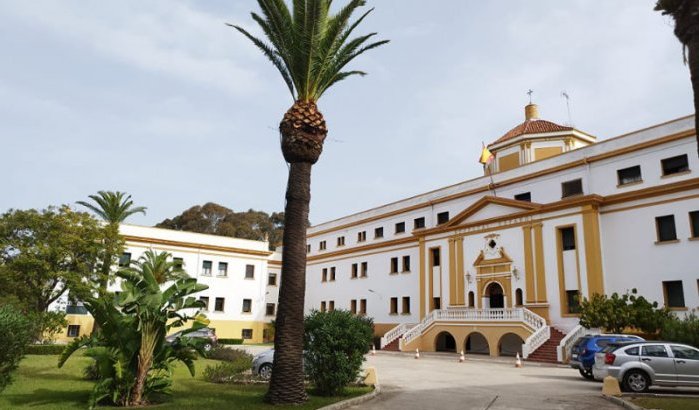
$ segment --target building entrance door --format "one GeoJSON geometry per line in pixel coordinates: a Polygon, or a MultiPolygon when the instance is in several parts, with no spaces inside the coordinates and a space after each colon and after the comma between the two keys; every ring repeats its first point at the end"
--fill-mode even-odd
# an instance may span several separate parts
{"type": "Polygon", "coordinates": [[[504,308],[504,300],[503,289],[499,284],[494,282],[488,286],[486,294],[488,295],[489,303],[489,308],[504,308]]]}

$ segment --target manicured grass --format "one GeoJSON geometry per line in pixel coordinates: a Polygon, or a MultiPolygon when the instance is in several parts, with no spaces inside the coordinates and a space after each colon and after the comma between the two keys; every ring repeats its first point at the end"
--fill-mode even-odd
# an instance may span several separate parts
{"type": "Polygon", "coordinates": [[[639,397],[631,399],[631,402],[639,406],[649,409],[672,410],[699,410],[699,398],[686,398],[664,397],[639,397]]]}
{"type": "MultiPolygon", "coordinates": [[[[82,379],[82,370],[88,364],[90,359],[76,354],[68,360],[62,369],[57,369],[58,356],[47,356],[28,355],[21,363],[14,381],[0,396],[0,409],[49,409],[54,410],[85,409],[93,383],[82,379]]],[[[184,366],[176,366],[172,396],[165,398],[163,403],[152,407],[156,409],[204,409],[208,410],[225,409],[277,409],[286,407],[270,406],[263,403],[262,398],[267,389],[267,385],[232,385],[214,384],[203,381],[201,375],[206,365],[217,363],[213,360],[199,359],[196,364],[197,374],[195,378],[191,377],[184,366]]],[[[312,396],[305,405],[289,407],[295,409],[315,409],[342,400],[369,392],[371,388],[349,388],[346,396],[329,398],[312,396]]]]}

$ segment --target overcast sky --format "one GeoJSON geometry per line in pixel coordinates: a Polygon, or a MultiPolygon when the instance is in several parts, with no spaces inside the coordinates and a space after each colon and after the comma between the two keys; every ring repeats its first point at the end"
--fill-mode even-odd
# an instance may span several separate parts
{"type": "MultiPolygon", "coordinates": [[[[74,203],[99,190],[121,190],[131,193],[138,205],[148,206],[148,215],[131,218],[131,223],[154,224],[193,205],[213,201],[238,211],[253,208],[270,212],[283,210],[287,170],[279,149],[278,122],[292,100],[279,74],[255,48],[223,22],[234,22],[253,28],[248,12],[257,9],[256,1],[202,1],[144,0],[80,1],[0,0],[0,172],[3,176],[0,211],[10,208],[42,208],[51,204],[74,203]]],[[[603,139],[693,113],[688,69],[682,62],[681,47],[672,33],[672,20],[653,11],[654,0],[559,1],[369,0],[376,9],[357,32],[377,31],[391,43],[356,59],[351,68],[367,70],[370,75],[337,84],[319,101],[330,131],[323,155],[313,170],[311,222],[318,223],[482,175],[477,159],[482,141],[490,143],[523,120],[527,89],[532,89],[542,117],[562,124],[569,122],[561,90],[570,94],[573,125],[603,139]]]]}

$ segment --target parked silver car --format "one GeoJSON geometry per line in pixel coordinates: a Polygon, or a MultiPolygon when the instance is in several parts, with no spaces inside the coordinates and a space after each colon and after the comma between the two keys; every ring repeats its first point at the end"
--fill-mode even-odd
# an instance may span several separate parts
{"type": "Polygon", "coordinates": [[[683,344],[667,342],[643,342],[623,346],[611,352],[605,353],[604,362],[604,368],[609,375],[618,379],[621,385],[625,390],[633,392],[646,392],[651,385],[668,386],[676,387],[680,386],[699,387],[699,349],[683,344]]]}
{"type": "Polygon", "coordinates": [[[252,363],[252,374],[257,375],[264,380],[268,380],[271,378],[273,361],[274,357],[274,349],[270,349],[262,352],[254,356],[252,363]]]}

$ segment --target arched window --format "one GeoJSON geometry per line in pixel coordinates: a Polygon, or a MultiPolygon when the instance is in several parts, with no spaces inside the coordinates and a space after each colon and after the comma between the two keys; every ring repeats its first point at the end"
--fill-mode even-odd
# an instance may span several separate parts
{"type": "Polygon", "coordinates": [[[517,288],[515,294],[515,305],[518,306],[522,306],[523,304],[523,293],[521,288],[517,288]]]}
{"type": "Polygon", "coordinates": [[[471,307],[475,307],[475,298],[473,290],[468,293],[468,306],[471,307]]]}

